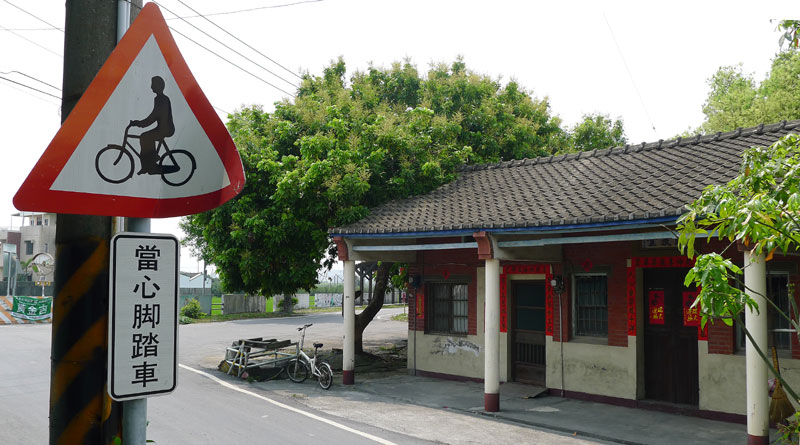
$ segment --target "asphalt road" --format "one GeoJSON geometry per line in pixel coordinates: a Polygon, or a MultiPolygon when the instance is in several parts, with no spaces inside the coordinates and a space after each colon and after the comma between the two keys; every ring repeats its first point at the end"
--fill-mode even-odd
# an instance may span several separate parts
{"type": "MultiPolygon", "coordinates": [[[[301,317],[244,320],[220,323],[182,325],[179,330],[179,375],[177,388],[172,394],[148,399],[148,437],[160,445],[168,444],[269,443],[295,444],[312,443],[337,444],[424,444],[429,443],[482,444],[570,444],[591,442],[577,438],[510,424],[468,414],[422,406],[341,386],[339,375],[331,391],[322,390],[311,380],[299,385],[286,380],[250,383],[215,370],[228,344],[240,338],[261,337],[298,340],[297,326],[313,323],[307,334],[306,343],[323,342],[327,348],[341,348],[343,320],[338,312],[301,317]]],[[[18,445],[40,445],[48,442],[50,325],[0,325],[0,442],[18,445]]],[[[390,315],[403,311],[399,309],[385,309],[365,330],[365,344],[385,344],[407,338],[407,324],[390,320],[390,315]]]]}
{"type": "MultiPolygon", "coordinates": [[[[263,337],[298,340],[296,327],[310,322],[315,325],[308,330],[307,342],[324,342],[326,347],[342,347],[342,319],[340,313],[326,313],[309,316],[273,319],[255,319],[218,323],[183,325],[179,329],[179,377],[177,390],[170,395],[148,399],[148,437],[160,444],[273,443],[302,443],[316,439],[325,443],[426,443],[422,440],[384,430],[354,421],[343,421],[286,398],[277,397],[244,381],[227,377],[216,371],[217,364],[224,356],[225,347],[239,338],[263,337]]],[[[0,442],[22,445],[47,444],[50,368],[50,325],[46,324],[0,325],[0,429],[3,433],[0,442]]],[[[405,338],[407,330],[405,323],[389,321],[388,316],[403,309],[386,309],[367,329],[365,336],[368,342],[384,342],[405,338]]]]}

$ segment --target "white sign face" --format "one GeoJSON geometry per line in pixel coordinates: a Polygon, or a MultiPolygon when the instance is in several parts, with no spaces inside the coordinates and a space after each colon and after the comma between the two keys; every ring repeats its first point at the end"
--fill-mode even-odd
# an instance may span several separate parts
{"type": "Polygon", "coordinates": [[[218,153],[184,97],[161,52],[155,38],[151,36],[129,68],[52,185],[51,190],[158,199],[167,199],[201,195],[217,191],[231,184],[218,153]],[[142,140],[137,136],[148,132],[153,133],[152,149],[159,149],[152,159],[142,158],[142,140]],[[148,161],[159,168],[158,173],[141,171],[147,169],[148,161]],[[128,127],[130,120],[149,125],[128,127]],[[173,172],[161,174],[162,169],[173,168],[173,172]],[[158,85],[152,83],[155,77],[161,79],[158,85]],[[106,150],[101,152],[104,147],[121,147],[106,150]],[[160,145],[162,137],[167,149],[160,145]]]}
{"type": "Polygon", "coordinates": [[[166,394],[174,390],[177,383],[178,276],[179,252],[177,238],[171,235],[126,232],[118,234],[112,239],[111,248],[109,323],[109,359],[108,370],[109,394],[115,400],[126,400],[166,394]]]}

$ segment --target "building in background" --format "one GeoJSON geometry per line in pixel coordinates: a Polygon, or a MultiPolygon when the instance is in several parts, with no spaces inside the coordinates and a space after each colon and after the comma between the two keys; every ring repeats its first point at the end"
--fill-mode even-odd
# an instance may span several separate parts
{"type": "MultiPolygon", "coordinates": [[[[30,212],[19,212],[11,215],[11,226],[0,228],[0,244],[11,244],[16,246],[15,256],[22,265],[42,252],[55,256],[56,214],[52,213],[30,212]],[[16,221],[19,225],[15,226],[16,221]]],[[[35,281],[53,281],[53,271],[46,274],[34,274],[29,277],[35,281]]],[[[3,268],[3,276],[6,280],[7,271],[3,268]]],[[[32,270],[27,273],[32,274],[32,270]]]]}

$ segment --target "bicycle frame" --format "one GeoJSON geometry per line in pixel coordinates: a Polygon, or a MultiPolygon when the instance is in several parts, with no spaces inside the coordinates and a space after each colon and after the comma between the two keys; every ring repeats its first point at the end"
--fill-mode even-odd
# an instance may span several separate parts
{"type": "Polygon", "coordinates": [[[298,359],[302,358],[309,366],[311,372],[313,376],[318,377],[321,375],[316,365],[317,355],[317,348],[315,348],[313,358],[308,356],[303,350],[304,340],[306,329],[311,325],[307,325],[302,328],[301,338],[299,343],[298,352],[298,359]]]}
{"type": "MultiPolygon", "coordinates": [[[[124,150],[128,150],[134,154],[141,161],[141,152],[136,150],[132,144],[128,140],[129,138],[134,139],[139,139],[142,134],[129,134],[129,130],[133,127],[133,124],[129,124],[125,129],[123,139],[122,146],[124,150]]],[[[166,153],[169,153],[170,151],[164,139],[159,139],[156,148],[156,156],[160,151],[163,146],[166,153]]],[[[124,153],[121,151],[119,156],[114,164],[118,163],[124,153]]]]}

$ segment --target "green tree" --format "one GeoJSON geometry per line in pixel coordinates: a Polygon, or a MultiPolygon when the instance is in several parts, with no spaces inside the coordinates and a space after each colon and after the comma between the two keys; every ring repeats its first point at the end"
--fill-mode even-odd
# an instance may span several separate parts
{"type": "Polygon", "coordinates": [[[760,124],[800,118],[800,51],[793,49],[779,53],[773,60],[770,71],[766,78],[760,83],[754,80],[752,75],[743,73],[740,65],[720,68],[708,81],[710,91],[702,110],[706,117],[699,130],[706,133],[730,131],[740,127],[754,126],[760,124]]]}
{"type": "Polygon", "coordinates": [[[621,119],[612,120],[607,114],[594,113],[596,114],[587,114],[583,116],[583,120],[569,130],[568,134],[567,151],[590,151],[596,149],[600,149],[625,145],[627,141],[624,132],[623,123],[621,119]]]}
{"type": "Polygon", "coordinates": [[[778,25],[777,30],[782,33],[779,39],[779,45],[782,49],[784,44],[786,44],[788,48],[796,48],[800,47],[800,36],[797,31],[800,31],[800,20],[781,20],[778,25]]]}
{"type": "MultiPolygon", "coordinates": [[[[240,152],[248,182],[241,194],[218,209],[184,218],[181,225],[187,235],[185,242],[207,261],[216,265],[225,288],[266,295],[294,293],[298,289],[312,289],[317,282],[319,266],[331,267],[337,251],[327,235],[327,228],[351,223],[366,216],[369,208],[391,200],[424,193],[455,178],[457,169],[465,164],[484,163],[549,155],[565,137],[558,118],[551,115],[547,99],[537,99],[513,80],[503,85],[497,80],[470,72],[460,58],[450,65],[435,64],[423,78],[411,62],[396,63],[389,69],[374,67],[347,77],[345,62],[340,59],[324,69],[322,76],[306,75],[294,101],[278,102],[272,114],[257,106],[240,109],[227,124],[240,152]]],[[[356,350],[361,352],[361,333],[383,304],[382,298],[393,264],[382,263],[377,272],[375,298],[356,320],[356,350]]]]}
{"type": "MultiPolygon", "coordinates": [[[[757,255],[764,253],[768,261],[775,252],[788,253],[797,251],[800,246],[800,147],[800,136],[790,134],[768,147],[754,147],[745,151],[739,175],[725,185],[713,185],[706,188],[698,199],[688,206],[688,212],[679,219],[679,246],[691,258],[696,256],[695,242],[698,235],[712,235],[733,243],[740,242],[757,255]]],[[[743,311],[747,308],[763,311],[752,298],[753,291],[742,286],[742,269],[718,252],[697,255],[695,265],[686,276],[686,285],[693,283],[701,289],[695,304],[700,305],[703,326],[710,320],[720,320],[730,327],[736,319],[747,336],[751,336],[742,322],[743,311]]],[[[786,318],[795,330],[800,333],[794,295],[789,298],[793,314],[786,314],[765,295],[761,295],[777,313],[786,318]]],[[[797,394],[773,369],[769,359],[759,350],[759,354],[794,399],[798,400],[797,394]]]]}

